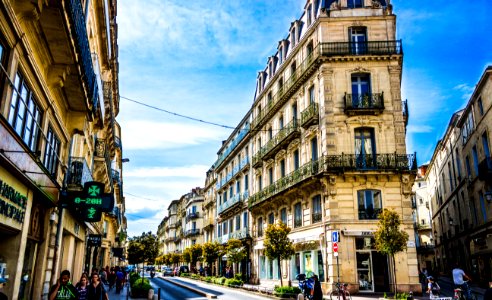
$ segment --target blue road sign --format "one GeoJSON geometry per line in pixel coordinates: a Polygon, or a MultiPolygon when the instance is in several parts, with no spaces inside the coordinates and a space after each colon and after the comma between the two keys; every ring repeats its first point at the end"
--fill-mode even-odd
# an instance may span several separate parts
{"type": "Polygon", "coordinates": [[[338,243],[339,241],[339,232],[337,231],[333,231],[332,234],[332,242],[334,242],[338,243]]]}

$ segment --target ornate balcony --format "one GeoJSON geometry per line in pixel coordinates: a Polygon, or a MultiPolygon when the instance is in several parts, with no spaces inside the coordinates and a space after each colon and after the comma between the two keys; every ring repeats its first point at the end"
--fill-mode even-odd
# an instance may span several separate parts
{"type": "Polygon", "coordinates": [[[321,54],[324,56],[348,56],[371,55],[402,55],[403,53],[402,44],[401,40],[392,40],[388,41],[376,41],[354,42],[334,42],[322,43],[320,44],[321,54]]]}
{"type": "Polygon", "coordinates": [[[212,230],[215,224],[215,220],[214,218],[210,218],[208,217],[204,219],[203,224],[203,229],[206,230],[212,230]]]}
{"type": "Polygon", "coordinates": [[[490,181],[492,180],[492,159],[491,157],[487,157],[479,163],[479,179],[483,181],[487,180],[490,181]]]}
{"type": "Polygon", "coordinates": [[[312,223],[316,223],[321,221],[322,219],[322,213],[320,212],[316,212],[312,214],[312,223]]]}
{"type": "Polygon", "coordinates": [[[358,211],[359,219],[360,220],[377,220],[379,215],[382,211],[382,209],[380,208],[368,208],[360,207],[358,211]]]}
{"type": "Polygon", "coordinates": [[[319,122],[319,109],[318,104],[313,102],[302,112],[301,113],[301,127],[306,128],[307,128],[312,125],[320,123],[319,122]]]}
{"type": "Polygon", "coordinates": [[[294,119],[290,122],[283,128],[269,141],[268,141],[266,145],[261,148],[260,152],[263,160],[265,160],[275,155],[278,150],[282,148],[287,146],[292,140],[300,136],[300,132],[299,121],[296,119],[294,119]]]}
{"type": "Polygon", "coordinates": [[[81,157],[70,157],[68,165],[69,167],[67,174],[67,188],[70,189],[82,190],[86,182],[93,181],[92,175],[86,162],[85,158],[81,157]]]}
{"type": "Polygon", "coordinates": [[[249,233],[249,231],[248,227],[243,227],[242,229],[238,230],[235,231],[229,234],[229,238],[233,239],[237,239],[241,240],[246,239],[251,237],[249,233]]]}
{"type": "Polygon", "coordinates": [[[402,112],[405,124],[406,125],[408,125],[409,114],[407,100],[403,100],[405,101],[402,101],[402,112]]]}
{"type": "Polygon", "coordinates": [[[198,235],[200,234],[200,230],[198,229],[190,229],[185,232],[185,237],[189,237],[198,235]]]}
{"type": "Polygon", "coordinates": [[[241,129],[238,135],[230,144],[220,156],[214,164],[214,167],[217,168],[223,163],[228,156],[244,138],[249,132],[250,130],[250,125],[246,124],[245,128],[241,129]]]}
{"type": "Polygon", "coordinates": [[[245,193],[241,194],[237,194],[227,201],[223,203],[218,207],[217,211],[219,215],[223,214],[229,210],[239,206],[242,206],[243,201],[248,198],[249,194],[247,190],[245,193]]]}
{"type": "Polygon", "coordinates": [[[302,219],[297,219],[297,217],[294,221],[294,228],[297,228],[302,226],[302,219]]]}
{"type": "Polygon", "coordinates": [[[199,218],[199,212],[188,212],[186,216],[186,219],[187,221],[199,218]]]}
{"type": "Polygon", "coordinates": [[[372,94],[368,93],[357,95],[349,94],[345,93],[344,99],[345,107],[345,112],[350,115],[361,114],[379,114],[383,112],[384,108],[384,102],[383,93],[376,93],[372,94]]]}
{"type": "Polygon", "coordinates": [[[303,181],[323,172],[336,173],[340,173],[353,171],[357,172],[374,171],[403,172],[417,172],[417,167],[416,154],[394,154],[352,155],[348,154],[324,156],[317,160],[306,163],[297,170],[294,171],[258,192],[252,195],[248,199],[248,207],[251,208],[303,181]]]}
{"type": "Polygon", "coordinates": [[[252,161],[252,167],[254,168],[261,167],[263,163],[261,152],[261,150],[254,155],[253,154],[252,161]]]}
{"type": "Polygon", "coordinates": [[[240,161],[239,165],[235,166],[233,170],[230,172],[226,174],[225,178],[224,178],[217,182],[216,187],[216,189],[220,189],[221,187],[225,185],[235,177],[235,175],[242,171],[249,163],[249,159],[250,158],[246,157],[241,161],[240,161]]]}

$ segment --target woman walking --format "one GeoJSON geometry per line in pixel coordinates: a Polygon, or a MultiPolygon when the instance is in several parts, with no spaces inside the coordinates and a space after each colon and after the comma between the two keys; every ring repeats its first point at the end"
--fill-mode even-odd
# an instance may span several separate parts
{"type": "Polygon", "coordinates": [[[104,288],[104,287],[99,278],[99,274],[97,273],[93,273],[92,276],[92,281],[88,288],[88,291],[87,300],[109,300],[108,296],[104,288]]]}
{"type": "Polygon", "coordinates": [[[76,287],[78,294],[78,300],[87,300],[87,292],[88,290],[89,280],[86,273],[83,273],[81,277],[79,282],[77,283],[76,287]]]}

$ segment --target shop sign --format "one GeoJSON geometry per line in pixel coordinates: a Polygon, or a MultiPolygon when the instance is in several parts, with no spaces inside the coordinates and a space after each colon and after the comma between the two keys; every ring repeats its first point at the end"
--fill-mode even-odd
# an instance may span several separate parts
{"type": "Polygon", "coordinates": [[[346,236],[372,236],[374,235],[374,231],[370,231],[352,230],[344,230],[343,233],[346,236]]]}
{"type": "Polygon", "coordinates": [[[90,246],[100,247],[102,243],[102,236],[100,235],[94,234],[90,234],[88,237],[87,245],[90,246]]]}
{"type": "Polygon", "coordinates": [[[5,199],[9,200],[9,202],[0,199],[0,214],[17,221],[23,224],[25,213],[25,209],[27,205],[27,197],[23,195],[12,187],[7,184],[0,179],[0,196],[5,199]],[[8,202],[16,204],[14,205],[8,202]]]}
{"type": "Polygon", "coordinates": [[[89,222],[98,222],[101,220],[102,212],[112,212],[114,205],[114,195],[107,193],[103,193],[104,189],[104,183],[92,181],[84,183],[84,188],[82,192],[70,192],[68,195],[68,207],[77,212],[82,220],[89,222]]]}

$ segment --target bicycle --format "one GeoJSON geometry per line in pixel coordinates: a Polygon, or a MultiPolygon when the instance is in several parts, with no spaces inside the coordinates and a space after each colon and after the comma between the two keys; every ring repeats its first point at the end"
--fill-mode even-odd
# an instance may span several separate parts
{"type": "Polygon", "coordinates": [[[463,285],[454,289],[454,299],[459,300],[477,300],[475,294],[474,296],[468,285],[468,281],[465,281],[463,285]],[[467,291],[469,293],[469,297],[466,296],[467,292],[466,294],[467,291]],[[460,288],[462,287],[466,288],[464,289],[460,288]]]}
{"type": "Polygon", "coordinates": [[[332,290],[330,293],[330,300],[352,300],[350,293],[347,288],[348,284],[347,283],[343,283],[337,282],[336,284],[335,282],[336,290],[332,290]]]}

